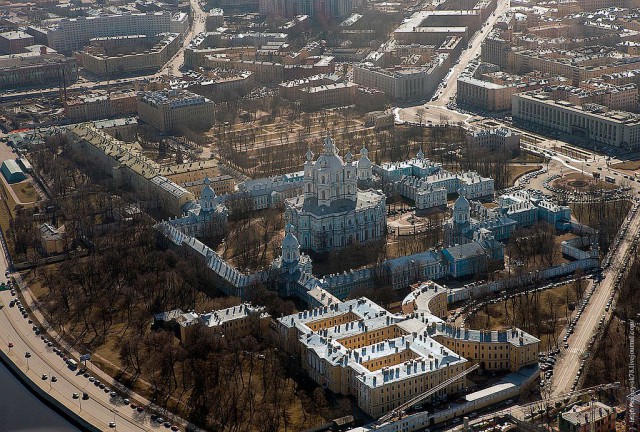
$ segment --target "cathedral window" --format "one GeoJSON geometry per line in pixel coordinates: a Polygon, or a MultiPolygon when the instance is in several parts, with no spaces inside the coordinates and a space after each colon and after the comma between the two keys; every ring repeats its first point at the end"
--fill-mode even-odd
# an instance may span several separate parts
{"type": "Polygon", "coordinates": [[[321,197],[324,201],[326,198],[326,194],[324,190],[321,192],[321,197]]]}

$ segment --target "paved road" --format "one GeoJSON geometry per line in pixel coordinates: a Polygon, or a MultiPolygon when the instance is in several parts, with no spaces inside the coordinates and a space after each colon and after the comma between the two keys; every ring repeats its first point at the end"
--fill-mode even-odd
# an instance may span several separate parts
{"type": "Polygon", "coordinates": [[[178,51],[164,66],[159,72],[153,75],[154,76],[166,75],[178,77],[182,76],[180,69],[184,62],[184,50],[189,44],[192,38],[205,30],[205,22],[207,14],[202,9],[198,0],[190,0],[192,12],[192,24],[190,29],[184,36],[183,44],[178,51]]]}
{"type": "Polygon", "coordinates": [[[457,80],[459,75],[476,56],[480,55],[482,43],[493,28],[499,17],[509,9],[509,0],[498,0],[495,13],[487,19],[484,26],[475,34],[470,43],[471,47],[464,50],[460,56],[458,64],[453,66],[446,82],[446,87],[436,94],[437,98],[436,100],[410,107],[402,108],[398,109],[398,116],[401,120],[413,122],[419,122],[418,115],[418,110],[425,109],[424,117],[424,121],[430,120],[434,123],[439,123],[441,118],[447,117],[450,123],[465,122],[469,120],[471,116],[454,111],[446,108],[446,104],[456,95],[457,89],[457,80]]]}
{"type": "MultiPolygon", "coordinates": [[[[110,423],[115,421],[116,431],[140,431],[167,430],[164,426],[152,421],[146,412],[141,413],[124,404],[122,398],[112,398],[108,393],[96,386],[83,376],[70,369],[60,357],[35,334],[30,323],[22,315],[16,306],[10,308],[9,303],[14,298],[8,290],[0,292],[0,349],[6,353],[14,363],[24,371],[30,379],[70,409],[78,414],[101,430],[111,430],[110,423]],[[89,395],[89,400],[73,399],[73,392],[82,395],[83,391],[89,395]],[[57,382],[51,382],[50,376],[57,376],[57,382]],[[49,378],[43,381],[41,374],[47,374],[49,378]],[[29,359],[25,358],[26,351],[32,355],[29,359]],[[10,342],[14,347],[9,347],[10,342]]],[[[110,387],[115,387],[114,381],[101,371],[94,369],[90,364],[89,368],[92,374],[110,387]]],[[[132,401],[140,401],[145,406],[150,403],[136,394],[129,396],[132,401]]],[[[0,273],[7,268],[3,253],[0,257],[0,273]]]]}
{"type": "Polygon", "coordinates": [[[640,231],[640,212],[636,212],[633,216],[628,229],[615,253],[608,269],[604,272],[605,278],[596,289],[577,324],[573,333],[568,340],[570,349],[563,351],[556,364],[551,384],[552,395],[558,395],[570,391],[574,379],[578,371],[581,357],[583,352],[587,351],[590,339],[595,333],[598,323],[602,316],[608,321],[614,308],[613,304],[608,313],[605,309],[610,295],[613,290],[618,270],[630,258],[627,254],[635,235],[640,231]]]}
{"type": "Polygon", "coordinates": [[[52,348],[46,346],[43,342],[31,329],[31,325],[22,316],[16,307],[10,308],[8,304],[12,297],[8,290],[0,293],[0,300],[4,306],[0,312],[0,345],[2,350],[7,353],[12,361],[27,373],[28,377],[56,399],[100,429],[104,430],[109,429],[109,423],[115,421],[118,431],[138,431],[153,430],[150,425],[149,420],[129,407],[123,406],[122,401],[117,405],[110,402],[110,396],[83,377],[70,370],[61,358],[53,352],[52,348]],[[74,391],[82,395],[83,391],[89,394],[89,400],[73,399],[74,391]],[[50,378],[42,381],[42,374],[58,377],[56,382],[51,382],[50,378]],[[25,352],[31,353],[31,358],[25,358],[25,352]],[[7,346],[10,342],[14,345],[11,349],[7,346]]]}

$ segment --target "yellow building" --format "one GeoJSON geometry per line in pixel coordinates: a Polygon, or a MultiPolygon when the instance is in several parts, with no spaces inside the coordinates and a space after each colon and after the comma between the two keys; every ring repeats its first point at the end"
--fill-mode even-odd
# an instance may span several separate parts
{"type": "Polygon", "coordinates": [[[127,185],[137,192],[143,198],[149,200],[157,200],[164,210],[174,216],[181,216],[183,212],[183,206],[187,203],[195,200],[194,195],[190,192],[162,175],[162,170],[159,164],[143,155],[132,146],[113,137],[89,124],[79,124],[67,127],[67,136],[71,145],[87,157],[97,168],[102,170],[111,176],[120,184],[127,185]]]}
{"type": "MultiPolygon", "coordinates": [[[[362,298],[331,304],[277,319],[278,338],[285,350],[300,355],[303,368],[315,382],[336,393],[354,396],[360,408],[373,417],[378,417],[461,373],[468,367],[477,363],[487,370],[515,370],[537,362],[539,340],[517,329],[500,332],[461,331],[448,325],[429,311],[431,306],[439,315],[446,316],[446,290],[434,283],[426,283],[415,289],[412,297],[403,302],[403,315],[392,314],[366,298],[362,298]]],[[[433,394],[433,398],[457,392],[465,387],[466,381],[462,378],[433,394]]]]}

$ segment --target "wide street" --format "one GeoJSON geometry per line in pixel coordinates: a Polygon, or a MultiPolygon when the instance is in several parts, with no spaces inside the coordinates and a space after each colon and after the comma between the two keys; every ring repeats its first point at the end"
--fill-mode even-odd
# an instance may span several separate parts
{"type": "Polygon", "coordinates": [[[470,47],[463,50],[459,58],[458,64],[454,65],[448,74],[446,80],[446,86],[436,92],[436,99],[423,104],[398,109],[397,116],[400,120],[411,122],[420,122],[419,115],[420,110],[424,110],[423,122],[427,122],[429,119],[432,123],[439,124],[441,119],[446,119],[449,123],[466,122],[471,116],[446,108],[446,104],[456,95],[457,87],[457,79],[461,71],[465,69],[470,62],[475,58],[480,55],[482,43],[489,34],[500,16],[506,12],[509,8],[509,0],[498,0],[496,10],[487,20],[481,29],[474,35],[469,43],[470,47]]]}
{"type": "MultiPolygon", "coordinates": [[[[76,372],[71,370],[64,361],[33,332],[29,323],[19,312],[17,307],[9,308],[9,303],[13,298],[9,291],[2,291],[0,295],[3,307],[0,311],[0,347],[19,368],[24,371],[31,380],[71,410],[79,414],[93,425],[102,430],[109,429],[110,422],[115,422],[114,429],[122,431],[136,431],[153,430],[148,417],[124,405],[121,399],[114,404],[110,395],[76,372]],[[83,391],[89,395],[89,399],[82,400],[83,391]],[[31,358],[24,358],[27,351],[31,354],[31,358]],[[72,398],[75,392],[81,396],[76,399],[72,398]],[[47,374],[48,378],[42,380],[42,374],[47,374]],[[51,381],[52,376],[57,378],[56,382],[51,381]],[[9,343],[14,344],[10,349],[9,343]]],[[[110,386],[111,382],[105,383],[110,386]]]]}

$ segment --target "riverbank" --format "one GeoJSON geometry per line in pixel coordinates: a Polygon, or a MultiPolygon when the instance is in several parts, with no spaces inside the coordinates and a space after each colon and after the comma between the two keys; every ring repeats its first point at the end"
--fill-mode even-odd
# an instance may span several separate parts
{"type": "MultiPolygon", "coordinates": [[[[48,408],[53,410],[72,425],[76,426],[76,429],[68,427],[61,423],[60,430],[79,431],[91,431],[99,432],[100,430],[91,425],[77,414],[70,410],[56,399],[35,383],[27,374],[27,372],[21,370],[9,357],[3,350],[0,350],[0,363],[5,366],[6,370],[23,385],[23,388],[27,390],[48,408]]],[[[25,414],[21,417],[26,420],[33,415],[31,410],[25,410],[25,414]]],[[[49,430],[50,425],[43,425],[49,430]]],[[[4,421],[0,422],[5,425],[4,421]]],[[[7,431],[13,429],[6,429],[7,431]]]]}

